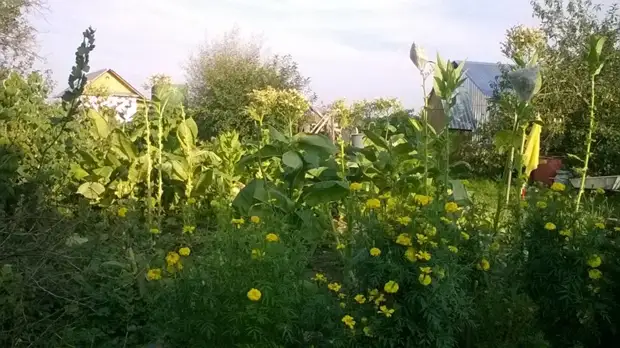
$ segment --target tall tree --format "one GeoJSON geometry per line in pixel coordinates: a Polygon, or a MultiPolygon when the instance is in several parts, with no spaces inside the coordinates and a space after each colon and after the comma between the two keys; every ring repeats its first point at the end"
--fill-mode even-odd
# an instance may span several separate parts
{"type": "Polygon", "coordinates": [[[0,0],[0,68],[6,68],[24,70],[30,67],[37,56],[36,51],[36,30],[29,20],[29,16],[34,13],[41,10],[45,5],[44,0],[0,0]]]}
{"type": "Polygon", "coordinates": [[[290,56],[264,56],[262,44],[259,40],[244,40],[236,28],[217,40],[205,43],[189,60],[186,69],[188,101],[190,109],[198,123],[200,136],[205,139],[225,131],[236,130],[243,136],[253,135],[255,131],[252,119],[246,114],[246,109],[250,102],[250,93],[254,90],[259,90],[269,86],[278,89],[294,89],[309,97],[313,97],[309,89],[309,79],[302,76],[297,65],[290,56]]]}

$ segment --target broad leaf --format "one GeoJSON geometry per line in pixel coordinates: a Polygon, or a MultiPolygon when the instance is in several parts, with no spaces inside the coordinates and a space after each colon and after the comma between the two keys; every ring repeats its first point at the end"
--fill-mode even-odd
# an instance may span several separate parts
{"type": "Polygon", "coordinates": [[[265,187],[265,181],[261,179],[254,179],[249,183],[242,189],[240,191],[232,202],[232,206],[238,210],[242,215],[247,215],[254,204],[262,202],[266,202],[268,199],[267,191],[265,187]]]}
{"type": "Polygon", "coordinates": [[[137,151],[133,143],[121,132],[117,130],[112,133],[112,137],[111,141],[112,149],[118,155],[127,160],[135,160],[137,151]]]}
{"type": "Polygon", "coordinates": [[[388,144],[386,140],[372,131],[370,130],[365,130],[364,133],[368,139],[376,145],[385,149],[388,149],[388,144]]]}
{"type": "Polygon", "coordinates": [[[192,118],[188,118],[179,124],[177,128],[177,137],[179,141],[183,146],[183,147],[187,149],[191,149],[194,147],[197,137],[198,133],[198,129],[196,123],[192,118]]]}
{"type": "Polygon", "coordinates": [[[110,128],[108,123],[104,115],[93,109],[89,109],[88,115],[92,122],[95,129],[95,134],[101,139],[106,139],[110,133],[110,128]]]}
{"type": "Polygon", "coordinates": [[[314,147],[323,151],[329,154],[334,154],[338,152],[337,148],[330,139],[325,136],[312,134],[310,135],[306,134],[302,134],[297,137],[296,142],[303,147],[306,146],[314,147]]]}
{"type": "Polygon", "coordinates": [[[302,168],[303,166],[303,161],[299,154],[295,151],[288,151],[282,155],[282,163],[288,167],[294,170],[298,170],[302,168]]]}
{"type": "Polygon", "coordinates": [[[86,177],[90,174],[82,168],[79,164],[71,163],[70,167],[70,171],[73,177],[77,179],[78,180],[80,180],[86,177]]]}
{"type": "Polygon", "coordinates": [[[322,181],[324,182],[319,182],[305,188],[303,196],[303,201],[310,206],[316,206],[322,204],[340,200],[347,196],[349,192],[348,185],[346,182],[340,181],[322,181]]]}
{"type": "Polygon", "coordinates": [[[96,200],[97,199],[105,192],[105,188],[102,184],[95,182],[88,182],[81,185],[80,185],[77,191],[77,193],[81,194],[88,199],[96,200]]]}

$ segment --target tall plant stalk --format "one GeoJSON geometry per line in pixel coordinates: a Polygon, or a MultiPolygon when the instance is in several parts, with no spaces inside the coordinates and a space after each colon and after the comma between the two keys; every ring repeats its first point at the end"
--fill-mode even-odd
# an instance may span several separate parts
{"type": "Polygon", "coordinates": [[[420,75],[422,79],[422,87],[424,98],[424,104],[422,112],[422,117],[424,129],[423,136],[423,145],[424,167],[423,179],[424,187],[424,194],[427,195],[429,194],[428,189],[428,181],[429,163],[428,156],[429,158],[428,143],[428,97],[426,87],[426,78],[427,76],[423,70],[420,70],[420,75]]]}
{"type": "Polygon", "coordinates": [[[145,126],[146,130],[145,137],[147,148],[147,177],[146,181],[147,183],[147,195],[146,199],[147,207],[147,221],[149,230],[152,226],[152,200],[153,190],[151,178],[153,165],[152,164],[152,151],[150,123],[149,114],[150,106],[146,100],[144,100],[145,110],[144,114],[145,126]]]}
{"type": "Polygon", "coordinates": [[[589,108],[589,127],[587,136],[586,141],[586,154],[584,158],[584,165],[582,169],[579,192],[576,201],[576,211],[579,211],[580,203],[585,190],[585,182],[587,174],[591,152],[591,148],[593,133],[595,126],[595,78],[594,74],[591,78],[591,96],[589,108]]]}

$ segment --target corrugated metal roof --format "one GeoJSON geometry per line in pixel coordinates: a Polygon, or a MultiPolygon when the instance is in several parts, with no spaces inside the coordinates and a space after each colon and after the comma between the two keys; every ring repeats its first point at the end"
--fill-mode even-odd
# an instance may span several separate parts
{"type": "MultiPolygon", "coordinates": [[[[496,77],[501,76],[501,71],[498,63],[482,62],[474,62],[466,61],[463,70],[464,75],[487,97],[493,97],[493,92],[492,83],[496,82],[496,77]]],[[[461,61],[455,61],[455,64],[459,65],[461,61]]]]}

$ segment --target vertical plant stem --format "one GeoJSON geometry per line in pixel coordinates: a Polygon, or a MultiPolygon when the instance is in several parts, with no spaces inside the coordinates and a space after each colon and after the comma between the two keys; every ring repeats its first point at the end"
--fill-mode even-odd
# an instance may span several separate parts
{"type": "Polygon", "coordinates": [[[424,130],[423,135],[423,145],[424,167],[423,180],[424,194],[428,196],[428,184],[427,186],[428,178],[428,113],[428,98],[426,90],[426,81],[424,72],[421,71],[420,73],[422,80],[422,87],[424,98],[424,104],[422,114],[424,130]]]}
{"type": "MultiPolygon", "coordinates": [[[[508,205],[510,201],[510,197],[512,181],[512,170],[514,163],[515,153],[515,149],[514,145],[511,146],[506,167],[506,185],[505,204],[508,205]]],[[[516,134],[518,127],[519,116],[516,111],[514,117],[513,130],[513,134],[516,134]]]]}
{"type": "Polygon", "coordinates": [[[167,105],[167,98],[163,105],[159,104],[158,113],[158,169],[158,191],[157,195],[158,211],[158,223],[161,223],[161,218],[163,214],[163,175],[162,171],[163,165],[163,138],[164,134],[163,123],[163,116],[165,109],[167,105]]]}
{"type": "Polygon", "coordinates": [[[576,201],[576,212],[579,211],[581,199],[585,191],[585,182],[587,174],[591,150],[592,137],[595,126],[595,78],[596,77],[592,76],[591,81],[591,97],[589,109],[590,109],[589,123],[589,127],[586,142],[586,155],[584,159],[584,166],[582,170],[582,173],[578,195],[576,201]]]}
{"type": "Polygon", "coordinates": [[[146,180],[147,184],[147,195],[146,199],[147,209],[147,224],[149,229],[153,227],[152,224],[152,183],[151,178],[153,165],[152,164],[152,155],[150,125],[149,114],[150,106],[145,99],[143,100],[145,107],[144,117],[145,123],[146,132],[145,137],[147,148],[147,176],[146,180]]]}
{"type": "Polygon", "coordinates": [[[445,174],[444,181],[445,179],[444,186],[445,184],[444,193],[449,187],[449,180],[450,174],[449,176],[450,166],[449,162],[450,150],[450,127],[451,119],[450,115],[451,107],[445,107],[445,114],[447,118],[446,126],[444,130],[445,134],[445,142],[446,140],[445,149],[445,171],[444,176],[445,174]]]}

